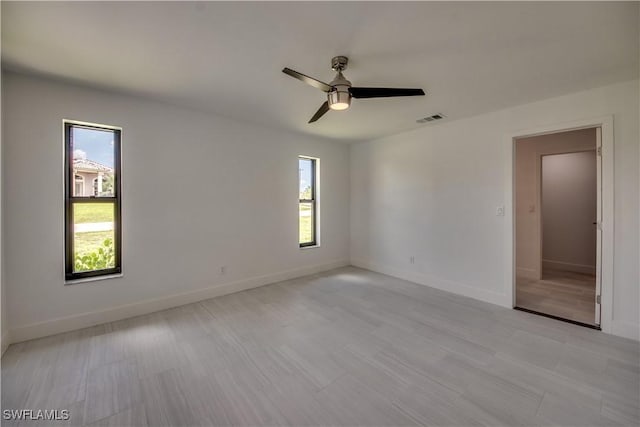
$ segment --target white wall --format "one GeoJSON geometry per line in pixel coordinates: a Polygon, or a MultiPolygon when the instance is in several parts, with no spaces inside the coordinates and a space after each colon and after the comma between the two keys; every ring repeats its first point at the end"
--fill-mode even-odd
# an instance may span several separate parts
{"type": "Polygon", "coordinates": [[[595,149],[596,143],[596,136],[595,129],[591,128],[523,138],[519,138],[515,145],[515,215],[516,239],[515,243],[517,275],[537,279],[541,278],[541,256],[542,252],[541,243],[540,216],[541,210],[539,197],[540,169],[540,156],[544,154],[561,153],[576,151],[595,149]]]}
{"type": "Polygon", "coordinates": [[[613,309],[612,333],[638,339],[639,323],[638,243],[639,229],[638,147],[639,143],[638,116],[638,80],[635,80],[555,98],[461,120],[428,125],[422,129],[351,146],[351,259],[353,264],[510,307],[511,280],[506,275],[508,258],[506,252],[508,230],[505,225],[505,217],[496,216],[496,208],[505,203],[505,191],[511,179],[505,172],[512,161],[504,139],[520,130],[607,115],[614,115],[615,151],[615,209],[613,309]],[[415,256],[415,264],[410,263],[410,256],[415,256]]]}
{"type": "Polygon", "coordinates": [[[596,274],[596,227],[594,223],[597,219],[597,180],[596,165],[597,159],[595,150],[581,152],[549,155],[542,156],[542,188],[543,268],[554,268],[596,274]]]}
{"type": "MultiPolygon", "coordinates": [[[[2,141],[3,139],[1,134],[0,137],[0,355],[3,354],[8,346],[9,341],[6,302],[6,296],[3,263],[4,254],[3,253],[3,242],[2,233],[4,226],[2,212],[3,212],[2,193],[2,141]]],[[[2,92],[2,77],[0,74],[0,129],[2,129],[2,120],[4,112],[2,108],[1,96],[2,92]]]]}
{"type": "Polygon", "coordinates": [[[136,314],[325,269],[349,263],[349,149],[347,145],[245,124],[212,115],[121,95],[97,91],[14,74],[4,74],[3,99],[6,107],[4,125],[3,190],[5,230],[4,237],[6,279],[11,340],[16,341],[136,314]],[[63,118],[122,126],[123,278],[65,286],[63,279],[63,118]],[[321,193],[322,247],[302,250],[298,247],[297,156],[302,154],[321,158],[321,193]],[[220,266],[227,266],[226,275],[220,275],[220,266]]]}

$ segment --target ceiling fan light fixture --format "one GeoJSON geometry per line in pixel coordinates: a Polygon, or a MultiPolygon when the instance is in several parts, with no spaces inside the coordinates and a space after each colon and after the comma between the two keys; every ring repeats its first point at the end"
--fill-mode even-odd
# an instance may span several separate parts
{"type": "Polygon", "coordinates": [[[328,93],[328,100],[329,108],[336,111],[345,110],[349,108],[351,99],[351,96],[348,90],[342,90],[338,89],[332,91],[328,93]]]}

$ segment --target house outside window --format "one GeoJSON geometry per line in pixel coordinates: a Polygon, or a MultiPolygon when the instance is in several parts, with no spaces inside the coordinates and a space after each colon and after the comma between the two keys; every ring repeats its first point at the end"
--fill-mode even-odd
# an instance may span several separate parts
{"type": "Polygon", "coordinates": [[[79,178],[83,185],[81,186],[75,185],[74,197],[108,196],[113,194],[113,187],[107,183],[113,182],[114,170],[113,168],[90,159],[84,158],[74,158],[73,163],[73,172],[76,178],[77,185],[79,178]],[[85,185],[84,183],[92,183],[91,186],[85,185]]]}

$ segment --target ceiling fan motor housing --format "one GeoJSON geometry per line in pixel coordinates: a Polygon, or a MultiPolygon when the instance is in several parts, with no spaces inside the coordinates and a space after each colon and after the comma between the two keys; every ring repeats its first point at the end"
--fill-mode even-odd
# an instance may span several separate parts
{"type": "Polygon", "coordinates": [[[332,90],[328,92],[328,103],[330,108],[334,110],[344,110],[350,107],[351,96],[349,89],[351,86],[351,82],[344,77],[340,69],[337,69],[338,72],[334,80],[330,83],[332,90]]]}

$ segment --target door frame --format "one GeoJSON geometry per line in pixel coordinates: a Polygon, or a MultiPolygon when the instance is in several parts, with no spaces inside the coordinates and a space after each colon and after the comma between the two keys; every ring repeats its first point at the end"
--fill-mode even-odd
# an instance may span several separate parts
{"type": "Polygon", "coordinates": [[[611,333],[613,316],[613,291],[614,211],[614,144],[613,115],[540,126],[523,130],[511,132],[505,136],[504,147],[506,155],[505,170],[505,256],[505,279],[506,287],[505,291],[507,304],[514,308],[516,296],[515,263],[516,259],[515,255],[515,147],[516,139],[589,128],[601,127],[601,183],[602,187],[601,216],[601,265],[600,272],[601,296],[600,327],[604,332],[611,333]]]}

